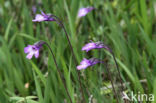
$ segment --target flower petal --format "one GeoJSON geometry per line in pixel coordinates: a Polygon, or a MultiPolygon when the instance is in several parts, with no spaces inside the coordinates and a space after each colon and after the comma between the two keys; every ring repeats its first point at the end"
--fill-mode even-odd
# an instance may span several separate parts
{"type": "Polygon", "coordinates": [[[78,65],[77,68],[78,70],[85,69],[89,66],[85,65],[78,65]]]}
{"type": "Polygon", "coordinates": [[[34,54],[35,53],[31,52],[26,56],[27,59],[31,59],[34,54]]]}
{"type": "Polygon", "coordinates": [[[41,14],[46,17],[47,16],[41,9],[41,14]]]}
{"type": "Polygon", "coordinates": [[[91,65],[89,61],[89,59],[88,61],[85,57],[80,63],[79,67],[78,65],[77,68],[78,70],[85,69],[89,66],[91,65]]]}
{"type": "Polygon", "coordinates": [[[24,52],[27,53],[31,52],[32,48],[32,45],[28,45],[28,46],[24,48],[24,52]]]}
{"type": "Polygon", "coordinates": [[[40,22],[45,20],[45,17],[43,15],[39,14],[37,14],[34,20],[31,21],[36,22],[40,22]]]}
{"type": "Polygon", "coordinates": [[[90,51],[90,50],[95,48],[96,46],[96,44],[94,43],[90,43],[86,44],[86,45],[82,47],[82,51],[86,51],[86,52],[90,51]]]}
{"type": "Polygon", "coordinates": [[[86,58],[82,58],[84,59],[79,63],[83,65],[84,65],[88,64],[88,60],[86,58]]]}
{"type": "Polygon", "coordinates": [[[39,56],[39,51],[38,49],[35,53],[35,58],[38,58],[39,56]]]}
{"type": "Polygon", "coordinates": [[[78,13],[78,17],[80,18],[87,15],[87,14],[95,8],[92,7],[89,7],[85,8],[80,8],[80,9],[78,13]]]}

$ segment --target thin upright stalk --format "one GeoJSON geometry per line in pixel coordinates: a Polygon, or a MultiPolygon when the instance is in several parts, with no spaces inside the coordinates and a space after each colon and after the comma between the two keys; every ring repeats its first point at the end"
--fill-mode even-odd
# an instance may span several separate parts
{"type": "Polygon", "coordinates": [[[48,44],[49,43],[44,42],[45,45],[46,43],[46,45],[49,49],[51,53],[56,67],[60,77],[62,81],[67,94],[71,103],[72,103],[72,100],[68,91],[65,81],[62,79],[61,72],[56,61],[55,55],[54,54],[51,48],[48,44]]]}
{"type": "MultiPolygon", "coordinates": [[[[59,24],[62,28],[64,31],[69,45],[73,56],[74,60],[77,66],[77,63],[78,65],[75,54],[74,53],[73,48],[70,41],[68,34],[62,22],[57,16],[53,15],[51,16],[54,17],[55,17],[57,22],[58,24],[59,22],[59,24]]],[[[77,70],[78,75],[78,79],[80,86],[80,90],[82,95],[83,101],[85,103],[85,98],[84,93],[82,87],[82,85],[80,77],[80,71],[77,70]]]]}
{"type": "Polygon", "coordinates": [[[111,82],[113,91],[115,95],[117,102],[118,103],[119,103],[117,94],[115,90],[115,89],[112,78],[111,79],[111,75],[106,63],[105,62],[101,62],[105,65],[106,70],[108,74],[108,76],[111,82]]]}
{"type": "Polygon", "coordinates": [[[117,69],[120,80],[120,81],[122,88],[122,93],[124,88],[123,84],[120,71],[119,68],[119,67],[114,54],[110,48],[109,47],[109,51],[112,55],[117,69]]]}
{"type": "Polygon", "coordinates": [[[112,48],[111,50],[108,46],[105,45],[105,49],[109,51],[112,55],[116,66],[119,77],[120,81],[122,88],[121,86],[122,90],[121,88],[122,92],[121,93],[123,92],[124,88],[121,76],[118,64],[115,57],[114,53],[112,52],[112,48]]]}
{"type": "Polygon", "coordinates": [[[118,64],[115,57],[114,53],[112,51],[112,55],[116,65],[119,76],[122,88],[122,93],[124,88],[123,84],[120,72],[118,64]]]}

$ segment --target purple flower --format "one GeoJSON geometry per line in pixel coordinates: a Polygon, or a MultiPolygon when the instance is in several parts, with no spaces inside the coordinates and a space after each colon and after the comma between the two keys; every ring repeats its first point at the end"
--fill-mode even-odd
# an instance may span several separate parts
{"type": "Polygon", "coordinates": [[[32,7],[33,14],[35,14],[37,10],[36,6],[35,5],[33,6],[32,7]]]}
{"type": "Polygon", "coordinates": [[[90,42],[92,43],[87,43],[86,45],[82,47],[82,50],[87,52],[93,49],[97,49],[104,48],[109,49],[107,46],[100,42],[90,42]]]}
{"type": "Polygon", "coordinates": [[[44,43],[45,42],[40,41],[42,42],[38,42],[33,45],[28,45],[28,46],[24,48],[24,52],[27,54],[26,58],[31,59],[33,56],[34,54],[35,58],[38,58],[39,56],[39,51],[42,46],[44,43]]]}
{"type": "Polygon", "coordinates": [[[54,18],[53,19],[51,14],[46,14],[42,11],[41,10],[41,14],[38,14],[34,17],[36,18],[31,21],[35,22],[48,21],[56,21],[54,18]]]}
{"type": "Polygon", "coordinates": [[[96,64],[102,62],[95,58],[88,59],[84,58],[80,63],[81,64],[77,66],[77,68],[78,70],[85,69],[90,66],[92,66],[96,64]]]}
{"type": "Polygon", "coordinates": [[[80,8],[78,14],[79,19],[80,18],[87,15],[87,14],[95,8],[91,7],[88,7],[86,8],[80,8]]]}

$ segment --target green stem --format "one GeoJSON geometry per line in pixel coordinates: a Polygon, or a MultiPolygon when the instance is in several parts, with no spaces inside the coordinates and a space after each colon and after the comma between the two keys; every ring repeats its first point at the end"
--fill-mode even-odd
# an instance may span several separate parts
{"type": "Polygon", "coordinates": [[[42,43],[46,45],[49,49],[51,53],[56,67],[60,77],[62,81],[67,94],[71,103],[72,103],[72,99],[71,98],[68,90],[65,82],[62,77],[61,72],[56,61],[55,55],[54,54],[51,48],[48,44],[49,43],[47,43],[43,41],[41,41],[42,43]]]}
{"type": "MultiPolygon", "coordinates": [[[[75,54],[74,53],[73,47],[72,46],[67,32],[62,22],[57,16],[53,15],[51,16],[54,17],[55,17],[56,21],[59,25],[60,26],[60,28],[61,26],[64,31],[69,45],[73,56],[74,60],[76,64],[77,65],[78,65],[75,54]]],[[[82,95],[83,101],[85,103],[85,98],[84,93],[82,87],[82,85],[80,77],[80,70],[79,72],[76,68],[77,71],[79,84],[80,86],[80,90],[82,95]]]]}

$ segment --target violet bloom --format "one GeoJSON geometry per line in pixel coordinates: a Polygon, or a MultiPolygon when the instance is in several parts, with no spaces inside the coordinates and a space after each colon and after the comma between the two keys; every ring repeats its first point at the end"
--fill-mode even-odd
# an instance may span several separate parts
{"type": "Polygon", "coordinates": [[[87,43],[86,45],[82,47],[82,50],[87,52],[93,49],[99,49],[104,48],[109,50],[109,48],[107,46],[100,42],[90,42],[92,43],[87,43]]]}
{"type": "Polygon", "coordinates": [[[77,66],[77,68],[78,70],[85,69],[90,66],[92,66],[96,64],[102,62],[95,58],[88,59],[84,58],[80,63],[81,64],[77,66]]]}
{"type": "Polygon", "coordinates": [[[42,11],[41,10],[41,14],[38,14],[34,17],[36,18],[31,21],[36,22],[49,21],[56,21],[54,18],[53,19],[51,14],[46,14],[42,11]]]}
{"type": "Polygon", "coordinates": [[[88,7],[86,8],[80,8],[78,12],[78,17],[80,18],[87,15],[87,14],[95,8],[91,7],[88,7]]]}
{"type": "Polygon", "coordinates": [[[24,48],[24,52],[27,54],[26,58],[29,59],[31,59],[33,56],[34,54],[35,58],[38,58],[39,56],[39,51],[42,46],[44,43],[45,42],[38,42],[33,45],[28,45],[28,46],[24,48]]]}
{"type": "Polygon", "coordinates": [[[35,5],[33,6],[32,7],[33,14],[35,14],[37,10],[36,6],[35,5]]]}

